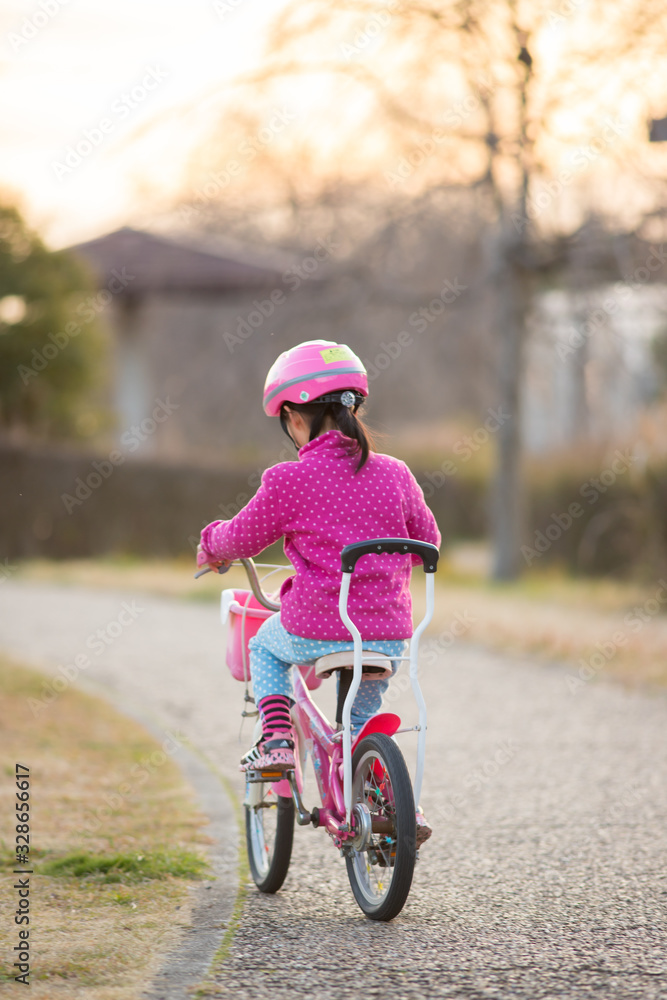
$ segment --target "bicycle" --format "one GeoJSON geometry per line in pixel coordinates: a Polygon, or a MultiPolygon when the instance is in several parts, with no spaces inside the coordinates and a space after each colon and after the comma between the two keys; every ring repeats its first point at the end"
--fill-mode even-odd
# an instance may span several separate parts
{"type": "MultiPolygon", "coordinates": [[[[419,640],[434,611],[434,580],[439,554],[434,544],[404,539],[373,539],[348,545],[341,552],[342,579],[338,610],[353,639],[354,650],[321,656],[312,666],[294,665],[294,704],[292,711],[296,739],[295,768],[291,771],[246,770],[245,820],[247,853],[253,879],[260,892],[276,893],[285,881],[291,859],[295,816],[297,824],[325,828],[345,859],[348,877],[356,902],[369,919],[388,922],[400,913],[409,895],[417,856],[415,805],[420,799],[425,758],[426,706],[418,679],[419,640]],[[347,613],[350,584],[358,559],[370,553],[416,554],[422,559],[426,582],[426,614],[412,634],[409,656],[396,657],[364,650],[361,635],[347,613]],[[351,708],[363,676],[382,678],[392,676],[392,660],[408,660],[412,688],[419,712],[418,723],[401,729],[401,717],[384,711],[369,719],[352,740],[351,708]],[[335,672],[340,673],[335,727],[314,703],[309,691],[335,672]],[[418,732],[418,740],[414,787],[403,755],[393,737],[406,732],[418,732]],[[307,811],[302,800],[305,764],[310,754],[322,805],[307,811]]],[[[230,623],[226,660],[235,677],[246,680],[246,700],[251,701],[247,688],[249,678],[247,642],[268,615],[279,611],[280,605],[262,590],[254,562],[242,558],[252,591],[224,591],[222,597],[223,620],[230,623]]],[[[254,738],[262,731],[258,720],[254,738]]]]}

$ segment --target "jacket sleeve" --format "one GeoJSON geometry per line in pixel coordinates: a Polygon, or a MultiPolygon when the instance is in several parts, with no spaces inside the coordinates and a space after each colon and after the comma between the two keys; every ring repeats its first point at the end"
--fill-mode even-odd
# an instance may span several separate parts
{"type": "MultiPolygon", "coordinates": [[[[428,542],[435,545],[439,548],[441,543],[441,534],[438,528],[434,515],[427,505],[421,488],[409,468],[404,465],[406,476],[406,487],[409,513],[406,522],[408,534],[411,539],[428,542]]],[[[412,555],[413,565],[421,565],[422,561],[419,556],[412,555]]]]}
{"type": "Polygon", "coordinates": [[[230,560],[243,557],[251,557],[257,555],[268,546],[281,538],[284,533],[278,499],[278,493],[271,474],[272,470],[268,470],[263,474],[260,487],[255,495],[244,508],[229,521],[215,521],[206,526],[201,533],[201,544],[204,551],[214,559],[230,560]]]}

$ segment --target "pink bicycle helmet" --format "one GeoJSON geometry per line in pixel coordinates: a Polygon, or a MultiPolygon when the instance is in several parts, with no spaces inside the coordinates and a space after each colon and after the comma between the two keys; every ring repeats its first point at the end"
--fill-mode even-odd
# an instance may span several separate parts
{"type": "Polygon", "coordinates": [[[364,397],[368,396],[368,382],[366,370],[362,362],[347,345],[323,340],[316,340],[302,343],[280,355],[269,371],[265,383],[263,399],[264,411],[270,416],[279,416],[282,403],[311,403],[328,394],[352,389],[364,397]]]}

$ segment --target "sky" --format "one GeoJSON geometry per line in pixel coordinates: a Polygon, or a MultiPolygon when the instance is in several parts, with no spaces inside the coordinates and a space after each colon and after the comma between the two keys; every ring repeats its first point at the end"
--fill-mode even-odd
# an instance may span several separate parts
{"type": "Polygon", "coordinates": [[[210,113],[216,98],[237,75],[259,64],[264,27],[280,4],[273,0],[128,0],[3,0],[0,29],[0,192],[16,196],[29,222],[54,248],[89,238],[122,224],[130,213],[140,217],[145,202],[157,202],[177,190],[188,155],[210,125],[210,113]]]}
{"type": "MultiPolygon", "coordinates": [[[[0,16],[0,194],[17,202],[30,223],[54,249],[88,239],[128,223],[148,227],[161,210],[168,211],[186,188],[185,177],[194,155],[219,132],[225,139],[219,107],[233,93],[247,101],[247,91],[234,91],[234,79],[261,66],[268,25],[288,0],[3,0],[0,16]]],[[[331,81],[302,78],[288,86],[286,104],[266,111],[265,123],[277,132],[276,150],[286,147],[308,121],[314,125],[320,155],[333,161],[337,153],[336,112],[349,120],[365,111],[359,92],[337,93],[337,112],[332,109],[331,81]]],[[[572,138],[549,152],[555,177],[572,170],[578,179],[590,170],[600,174],[612,155],[623,163],[627,139],[614,137],[601,156],[580,153],[581,143],[594,141],[605,122],[592,118],[580,133],[585,108],[578,101],[561,116],[564,135],[572,125],[572,138]]],[[[604,84],[617,92],[609,102],[618,114],[641,126],[649,109],[649,91],[664,95],[664,86],[649,82],[633,94],[611,73],[604,84]]],[[[585,11],[588,0],[567,0],[574,12],[543,34],[538,58],[556,64],[559,47],[585,11]]],[[[383,40],[369,37],[354,56],[367,60],[383,40]]],[[[361,156],[373,157],[371,132],[361,156]]],[[[612,172],[607,181],[613,194],[618,177],[612,172]]],[[[341,48],[339,39],[328,40],[332,53],[341,48]]],[[[667,113],[662,100],[656,104],[657,113],[667,113]]],[[[223,142],[222,165],[228,163],[223,142]]]]}

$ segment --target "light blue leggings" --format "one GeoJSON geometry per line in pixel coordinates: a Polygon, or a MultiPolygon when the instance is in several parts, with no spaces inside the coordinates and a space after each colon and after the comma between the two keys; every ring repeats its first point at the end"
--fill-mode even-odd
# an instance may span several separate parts
{"type": "MultiPolygon", "coordinates": [[[[353,641],[314,640],[293,635],[283,628],[278,613],[265,620],[255,636],[249,640],[250,667],[255,703],[269,695],[281,694],[293,698],[293,688],[291,672],[292,665],[313,663],[316,659],[330,653],[353,649],[353,641]]],[[[382,698],[388,686],[389,679],[381,680],[362,680],[353,705],[351,717],[352,726],[357,729],[380,710],[382,698]]],[[[405,648],[405,640],[370,640],[363,643],[364,648],[396,657],[402,656],[405,648]]],[[[393,674],[398,669],[398,661],[393,661],[393,674]]]]}

